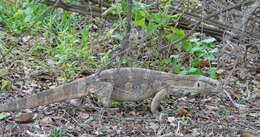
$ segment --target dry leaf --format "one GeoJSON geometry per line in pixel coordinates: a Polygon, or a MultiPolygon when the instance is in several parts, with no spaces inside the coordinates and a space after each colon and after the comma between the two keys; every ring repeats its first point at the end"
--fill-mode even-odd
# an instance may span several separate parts
{"type": "Polygon", "coordinates": [[[256,74],[256,80],[260,81],[260,74],[256,74]]]}
{"type": "Polygon", "coordinates": [[[5,80],[2,81],[2,86],[4,87],[8,86],[8,82],[5,80]]]}
{"type": "Polygon", "coordinates": [[[174,117],[168,117],[168,122],[172,123],[176,121],[176,118],[174,117]]]}
{"type": "Polygon", "coordinates": [[[20,113],[16,115],[14,120],[19,123],[28,123],[34,121],[33,117],[34,115],[34,113],[20,113]]]}
{"type": "Polygon", "coordinates": [[[49,125],[54,123],[52,119],[53,118],[47,117],[46,117],[44,118],[40,121],[41,126],[42,125],[49,125]]]}
{"type": "Polygon", "coordinates": [[[158,130],[159,126],[157,123],[155,123],[151,122],[150,124],[150,128],[153,129],[154,133],[155,132],[158,130]]]}
{"type": "Polygon", "coordinates": [[[199,60],[198,66],[203,68],[204,67],[208,66],[209,64],[209,62],[204,60],[199,60]]]}
{"type": "Polygon", "coordinates": [[[59,81],[62,81],[67,80],[63,77],[57,77],[58,82],[59,81]]]}
{"type": "Polygon", "coordinates": [[[80,112],[79,115],[80,118],[83,119],[87,119],[91,116],[87,113],[84,113],[80,112]]]}
{"type": "Polygon", "coordinates": [[[178,116],[182,117],[183,116],[187,114],[189,112],[187,110],[182,108],[183,109],[179,109],[178,114],[178,116]]]}
{"type": "Polygon", "coordinates": [[[92,127],[94,127],[97,123],[97,122],[93,120],[94,121],[89,122],[88,125],[92,127]]]}

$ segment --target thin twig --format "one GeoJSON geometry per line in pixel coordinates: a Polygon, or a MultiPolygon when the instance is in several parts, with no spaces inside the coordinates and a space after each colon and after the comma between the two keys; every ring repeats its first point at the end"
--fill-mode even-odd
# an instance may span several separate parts
{"type": "Polygon", "coordinates": [[[131,29],[132,12],[132,0],[128,0],[128,7],[127,16],[127,20],[126,33],[121,44],[121,48],[120,49],[121,54],[118,56],[120,57],[119,60],[118,68],[120,68],[120,67],[122,60],[123,57],[125,52],[122,51],[126,51],[126,48],[129,47],[129,40],[131,29]]]}
{"type": "Polygon", "coordinates": [[[235,107],[239,108],[240,107],[248,107],[245,105],[239,104],[235,102],[229,94],[224,88],[223,91],[232,103],[235,107]]]}

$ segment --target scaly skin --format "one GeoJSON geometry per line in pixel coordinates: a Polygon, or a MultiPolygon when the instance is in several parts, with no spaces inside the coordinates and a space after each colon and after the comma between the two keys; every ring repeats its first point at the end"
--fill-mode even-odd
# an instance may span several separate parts
{"type": "Polygon", "coordinates": [[[5,104],[0,104],[0,112],[16,111],[24,109],[34,108],[40,106],[62,101],[70,99],[79,98],[95,92],[99,95],[99,101],[106,107],[108,107],[111,100],[115,100],[123,102],[143,100],[154,96],[151,106],[151,110],[154,114],[158,112],[159,103],[163,96],[171,94],[175,95],[180,91],[186,90],[195,93],[199,93],[206,94],[212,92],[216,92],[217,87],[219,86],[219,82],[216,80],[202,76],[186,75],[178,75],[146,69],[138,68],[121,68],[119,69],[111,69],[102,71],[98,76],[94,75],[94,74],[74,81],[70,83],[56,87],[28,97],[19,99],[5,104]]]}

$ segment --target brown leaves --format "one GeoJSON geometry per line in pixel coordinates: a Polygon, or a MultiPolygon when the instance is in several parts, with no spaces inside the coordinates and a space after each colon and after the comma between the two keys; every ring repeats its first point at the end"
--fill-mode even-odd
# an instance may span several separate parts
{"type": "Polygon", "coordinates": [[[178,116],[181,117],[187,115],[188,111],[187,109],[183,108],[182,108],[178,110],[178,116]]]}
{"type": "Polygon", "coordinates": [[[34,118],[34,113],[20,113],[16,115],[14,120],[19,123],[26,123],[33,122],[34,121],[33,116],[34,118]]]}
{"type": "Polygon", "coordinates": [[[54,123],[53,119],[50,117],[44,117],[41,121],[40,119],[40,124],[43,125],[53,125],[54,123]]]}

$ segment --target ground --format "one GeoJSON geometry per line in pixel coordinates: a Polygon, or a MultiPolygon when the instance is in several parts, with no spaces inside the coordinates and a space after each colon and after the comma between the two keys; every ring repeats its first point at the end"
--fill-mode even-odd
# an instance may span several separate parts
{"type": "MultiPolygon", "coordinates": [[[[162,102],[162,113],[158,116],[153,116],[150,110],[151,99],[137,102],[127,103],[123,103],[113,102],[113,108],[105,108],[97,103],[97,97],[93,95],[82,98],[82,105],[78,106],[74,106],[67,102],[62,102],[39,107],[34,109],[17,112],[0,113],[0,137],[19,136],[107,136],[158,136],[162,137],[171,136],[193,137],[197,136],[220,137],[251,137],[260,136],[260,77],[259,70],[244,69],[243,63],[236,63],[235,56],[231,56],[229,51],[221,56],[223,66],[216,71],[215,78],[225,83],[224,89],[229,93],[235,101],[247,107],[235,107],[222,91],[215,95],[211,95],[202,97],[171,96],[162,102]]],[[[76,14],[65,12],[59,9],[56,12],[41,20],[39,24],[36,24],[30,32],[21,37],[20,33],[25,31],[15,24],[20,21],[11,20],[20,17],[19,11],[15,16],[10,16],[6,22],[0,20],[1,59],[0,78],[2,82],[0,93],[0,103],[17,98],[28,96],[91,74],[95,72],[104,64],[106,64],[113,54],[111,51],[120,45],[121,39],[121,35],[124,30],[124,25],[104,21],[104,19],[83,17],[76,14]],[[16,47],[2,59],[2,52],[7,53],[12,46],[16,47]],[[15,43],[20,37],[21,41],[15,43]]],[[[123,59],[121,67],[128,66],[135,66],[174,73],[171,64],[175,58],[175,66],[182,64],[181,69],[187,68],[193,60],[196,55],[178,47],[173,47],[156,54],[151,53],[154,48],[167,44],[165,37],[160,37],[159,33],[164,34],[179,32],[180,36],[183,32],[174,28],[175,32],[156,32],[151,36],[144,37],[145,31],[139,28],[133,28],[131,35],[131,45],[135,47],[127,53],[127,57],[123,59]],[[177,58],[181,61],[176,62],[177,58]]],[[[206,73],[211,67],[217,67],[218,62],[216,58],[209,61],[201,60],[201,57],[198,61],[200,65],[195,68],[201,71],[200,75],[213,76],[206,73]]],[[[258,53],[256,57],[252,57],[247,61],[253,65],[259,61],[258,53]]],[[[210,48],[211,52],[215,47],[222,48],[220,42],[216,41],[214,46],[210,48]]],[[[118,66],[117,58],[113,63],[104,69],[118,66]]],[[[27,21],[20,24],[30,24],[27,21]]],[[[39,16],[43,11],[39,10],[39,16]]],[[[211,57],[217,57],[215,53],[211,57]]]]}

